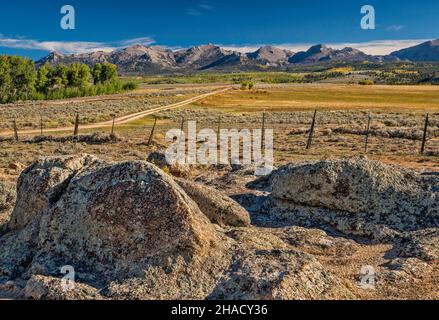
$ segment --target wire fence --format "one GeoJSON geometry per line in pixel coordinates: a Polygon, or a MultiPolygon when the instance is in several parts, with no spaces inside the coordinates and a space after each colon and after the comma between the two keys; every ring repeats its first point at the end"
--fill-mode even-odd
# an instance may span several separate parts
{"type": "MultiPolygon", "coordinates": [[[[279,115],[274,112],[262,112],[259,121],[253,115],[251,126],[261,129],[263,137],[267,128],[274,128],[275,135],[303,137],[304,142],[303,151],[308,151],[314,148],[321,147],[324,142],[316,140],[317,136],[343,135],[358,136],[361,141],[356,141],[357,148],[367,154],[371,148],[371,139],[381,139],[384,143],[390,139],[406,144],[408,140],[418,144],[416,153],[424,155],[439,155],[439,151],[436,144],[439,137],[439,123],[434,114],[427,113],[423,116],[422,123],[411,124],[409,128],[403,129],[394,122],[391,127],[381,128],[374,127],[375,115],[369,111],[364,118],[363,129],[358,123],[358,118],[354,126],[345,123],[340,125],[340,121],[336,124],[332,123],[324,118],[327,113],[316,110],[311,114],[306,113],[309,119],[307,127],[304,119],[295,120],[296,124],[289,123],[284,119],[279,119],[279,115]],[[299,121],[303,125],[297,125],[299,121]]],[[[20,130],[20,122],[14,119],[10,126],[10,135],[0,136],[0,141],[20,142],[22,137],[35,136],[30,140],[35,142],[42,141],[41,137],[44,137],[45,133],[51,133],[54,128],[47,128],[42,116],[39,121],[39,129],[27,130],[20,130]]],[[[240,129],[244,126],[248,126],[249,122],[241,121],[234,122],[229,119],[225,120],[221,115],[215,121],[210,117],[209,124],[215,126],[218,134],[222,128],[226,129],[232,127],[240,129]]],[[[158,129],[158,117],[154,115],[153,124],[146,129],[150,132],[145,133],[145,142],[150,146],[158,129]]],[[[77,113],[75,117],[71,135],[72,141],[78,141],[81,128],[81,114],[77,113]]],[[[173,119],[171,126],[178,127],[183,131],[191,117],[181,116],[180,120],[173,119]]],[[[117,131],[116,117],[113,116],[110,135],[115,135],[117,131]]],[[[379,122],[392,122],[392,119],[385,120],[385,115],[378,114],[379,122]]],[[[23,138],[22,142],[30,142],[23,138]]],[[[300,117],[304,116],[303,112],[300,117]]]]}

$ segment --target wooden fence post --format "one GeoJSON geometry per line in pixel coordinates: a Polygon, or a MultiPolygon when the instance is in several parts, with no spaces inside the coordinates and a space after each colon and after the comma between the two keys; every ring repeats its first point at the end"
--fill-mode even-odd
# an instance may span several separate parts
{"type": "Polygon", "coordinates": [[[311,148],[314,135],[315,128],[316,122],[317,110],[315,110],[311,126],[307,143],[306,148],[307,150],[311,148]]]}
{"type": "Polygon", "coordinates": [[[43,128],[44,130],[43,118],[41,114],[40,117],[40,136],[43,136],[43,128]]]}
{"type": "Polygon", "coordinates": [[[368,120],[366,128],[365,141],[365,153],[367,153],[368,149],[368,143],[370,131],[372,117],[370,111],[368,114],[368,120]]]}
{"type": "Polygon", "coordinates": [[[79,113],[76,113],[76,116],[74,130],[74,137],[77,137],[79,133],[79,113]]]}
{"type": "Polygon", "coordinates": [[[181,134],[179,140],[181,140],[182,136],[184,133],[184,127],[185,119],[186,118],[182,117],[181,125],[180,130],[181,130],[181,134]]]}
{"type": "Polygon", "coordinates": [[[429,114],[427,113],[426,115],[424,129],[422,141],[421,149],[421,153],[422,155],[425,151],[426,144],[428,132],[429,120],[429,114]]]}
{"type": "Polygon", "coordinates": [[[148,141],[147,145],[149,146],[152,142],[152,141],[154,134],[157,122],[157,118],[158,117],[154,116],[155,120],[154,119],[154,124],[151,131],[150,136],[148,140],[148,141]]]}
{"type": "Polygon", "coordinates": [[[217,145],[218,147],[220,143],[221,127],[221,115],[218,119],[217,130],[217,145]]]}
{"type": "Polygon", "coordinates": [[[184,131],[184,127],[185,119],[186,118],[182,117],[181,124],[180,128],[182,132],[184,131]]]}
{"type": "Polygon", "coordinates": [[[17,125],[15,118],[13,121],[13,125],[14,135],[15,141],[19,141],[19,139],[17,125]]]}
{"type": "Polygon", "coordinates": [[[114,114],[113,119],[111,132],[111,136],[115,135],[114,134],[115,126],[115,121],[116,117],[114,114]]]}
{"type": "Polygon", "coordinates": [[[262,129],[261,146],[261,150],[263,150],[265,146],[265,138],[264,140],[265,134],[265,130],[266,114],[264,109],[262,120],[262,129]]]}

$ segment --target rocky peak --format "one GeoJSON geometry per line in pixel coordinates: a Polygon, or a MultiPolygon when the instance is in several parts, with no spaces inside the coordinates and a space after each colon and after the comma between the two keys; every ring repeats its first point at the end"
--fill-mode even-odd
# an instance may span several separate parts
{"type": "Polygon", "coordinates": [[[428,41],[413,47],[408,48],[393,52],[391,55],[400,59],[414,61],[439,61],[439,40],[431,40],[433,41],[428,41]]]}
{"type": "Polygon", "coordinates": [[[291,57],[294,53],[288,50],[281,49],[273,46],[263,46],[256,51],[248,54],[247,55],[249,58],[255,60],[259,60],[268,63],[275,63],[283,61],[287,61],[289,57],[291,57]]]}

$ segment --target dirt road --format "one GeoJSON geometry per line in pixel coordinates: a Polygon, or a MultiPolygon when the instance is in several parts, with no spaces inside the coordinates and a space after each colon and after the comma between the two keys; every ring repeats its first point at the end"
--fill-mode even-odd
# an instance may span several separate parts
{"type": "MultiPolygon", "coordinates": [[[[158,112],[163,111],[179,108],[213,95],[220,94],[232,89],[228,87],[222,89],[211,92],[204,94],[179,102],[169,105],[158,107],[128,115],[120,117],[115,119],[115,124],[118,125],[130,122],[158,112]]],[[[84,125],[80,125],[80,129],[89,129],[109,127],[113,126],[113,120],[101,122],[84,125]]],[[[67,126],[69,127],[49,128],[44,129],[44,133],[56,132],[73,131],[75,126],[67,126]]],[[[30,129],[28,130],[24,130],[18,131],[18,134],[38,134],[41,132],[40,129],[30,129]]],[[[0,136],[4,136],[13,134],[13,130],[6,131],[0,132],[0,136]]]]}

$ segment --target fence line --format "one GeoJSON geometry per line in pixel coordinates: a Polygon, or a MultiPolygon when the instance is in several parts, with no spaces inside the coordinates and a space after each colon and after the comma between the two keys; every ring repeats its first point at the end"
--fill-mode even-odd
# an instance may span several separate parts
{"type": "Polygon", "coordinates": [[[365,148],[364,152],[367,153],[368,149],[369,136],[370,132],[372,117],[370,111],[368,114],[368,119],[366,128],[365,141],[365,148]]]}
{"type": "MultiPolygon", "coordinates": [[[[406,139],[416,141],[421,141],[420,154],[426,154],[429,137],[429,131],[431,124],[431,119],[430,114],[426,113],[423,125],[421,138],[401,137],[398,136],[388,137],[394,139],[406,139]]],[[[342,132],[334,132],[341,135],[364,135],[364,152],[367,153],[369,151],[370,137],[373,133],[371,125],[373,117],[370,111],[367,115],[367,124],[364,132],[359,131],[354,133],[341,131],[342,132]]],[[[309,129],[303,132],[307,134],[307,139],[305,145],[305,149],[308,150],[313,146],[318,121],[317,120],[318,110],[315,110],[313,114],[312,121],[309,129]]],[[[264,110],[262,114],[262,135],[264,135],[268,124],[274,125],[279,124],[285,125],[284,122],[269,121],[269,117],[270,113],[268,113],[264,110]]],[[[15,141],[19,141],[19,124],[15,118],[12,122],[13,132],[13,138],[15,141]]],[[[73,137],[77,138],[79,134],[80,118],[79,112],[77,112],[75,119],[73,137]]],[[[154,117],[154,121],[149,138],[148,139],[147,146],[151,145],[158,123],[157,117],[154,117]]],[[[217,121],[217,133],[219,134],[224,123],[228,123],[223,121],[222,117],[220,116],[217,121]]],[[[42,137],[44,133],[44,121],[41,115],[39,120],[40,133],[42,137]]],[[[186,121],[185,117],[181,118],[180,128],[183,132],[186,121]]],[[[111,134],[113,135],[115,131],[115,117],[113,117],[113,124],[111,128],[111,134]]],[[[262,148],[264,148],[264,139],[261,138],[262,148]]],[[[434,138],[438,138],[435,135],[434,138]]]]}
{"type": "Polygon", "coordinates": [[[73,135],[75,138],[78,137],[79,131],[79,113],[76,113],[75,125],[74,126],[74,131],[73,135]]]}
{"type": "Polygon", "coordinates": [[[424,128],[422,142],[421,149],[421,153],[422,155],[425,151],[426,144],[428,131],[429,119],[429,114],[427,113],[426,115],[424,128]]]}
{"type": "Polygon", "coordinates": [[[155,115],[155,118],[153,126],[151,131],[150,136],[147,143],[148,146],[151,145],[154,134],[156,128],[157,122],[157,118],[155,115]]]}
{"type": "Polygon", "coordinates": [[[311,126],[309,131],[309,135],[308,140],[306,145],[306,149],[309,150],[311,148],[313,140],[315,128],[316,123],[317,111],[318,110],[315,110],[312,121],[311,126]]]}

